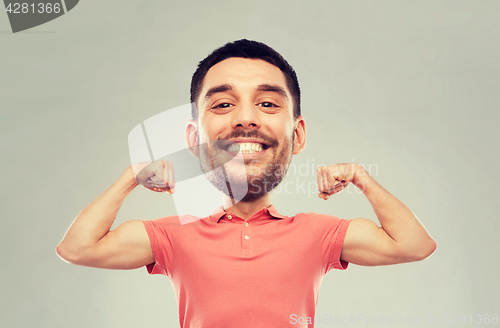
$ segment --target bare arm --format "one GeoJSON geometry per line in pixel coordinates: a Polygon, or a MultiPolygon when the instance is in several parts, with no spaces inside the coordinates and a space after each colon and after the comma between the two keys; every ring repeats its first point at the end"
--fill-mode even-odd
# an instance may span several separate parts
{"type": "Polygon", "coordinates": [[[356,164],[339,164],[318,169],[318,178],[320,178],[320,197],[327,199],[331,195],[343,189],[351,182],[361,189],[371,204],[382,227],[377,226],[373,221],[364,218],[352,219],[345,236],[341,257],[344,260],[356,264],[369,266],[402,263],[422,260],[434,252],[436,248],[436,243],[413,213],[400,201],[381,186],[360,166],[356,164]]]}
{"type": "MultiPolygon", "coordinates": [[[[128,167],[113,185],[81,211],[68,230],[63,239],[57,247],[56,252],[64,260],[72,264],[109,269],[135,269],[153,262],[154,260],[149,239],[143,223],[139,220],[126,221],[118,226],[116,230],[110,230],[123,201],[138,184],[135,179],[132,167],[128,167]]],[[[150,187],[156,191],[168,191],[169,188],[150,187]]],[[[165,184],[167,179],[165,173],[165,184]]]]}

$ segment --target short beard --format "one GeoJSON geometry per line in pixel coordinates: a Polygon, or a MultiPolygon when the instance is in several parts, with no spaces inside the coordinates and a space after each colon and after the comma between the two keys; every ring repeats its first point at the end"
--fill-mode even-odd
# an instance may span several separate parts
{"type": "Polygon", "coordinates": [[[283,148],[278,155],[274,157],[271,163],[267,164],[259,176],[247,177],[248,190],[247,194],[239,201],[244,202],[253,202],[265,196],[279,185],[286,175],[292,158],[291,151],[293,140],[290,142],[286,142],[283,148]],[[284,158],[288,155],[288,159],[284,158]]]}
{"type": "MultiPolygon", "coordinates": [[[[285,177],[289,167],[292,157],[294,138],[294,132],[290,141],[286,141],[279,153],[275,155],[267,165],[256,175],[246,175],[246,166],[251,165],[254,161],[250,159],[244,159],[246,177],[229,176],[223,164],[217,162],[217,152],[224,151],[217,147],[220,143],[211,143],[212,147],[206,144],[199,147],[200,153],[200,167],[205,176],[211,184],[224,194],[237,202],[252,202],[258,200],[266,195],[279,185],[285,177]],[[234,183],[236,180],[240,181],[244,179],[245,182],[234,183]]],[[[240,132],[235,135],[228,136],[227,140],[231,137],[262,137],[258,132],[254,133],[250,132],[242,136],[240,132]]],[[[272,140],[271,145],[277,146],[279,142],[272,140]]]]}

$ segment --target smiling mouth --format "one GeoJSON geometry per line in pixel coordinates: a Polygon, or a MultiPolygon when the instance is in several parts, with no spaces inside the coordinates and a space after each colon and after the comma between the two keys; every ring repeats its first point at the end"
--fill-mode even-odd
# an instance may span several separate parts
{"type": "Polygon", "coordinates": [[[259,143],[240,143],[237,142],[229,144],[226,148],[226,151],[238,153],[238,152],[245,153],[255,153],[260,152],[269,148],[267,145],[259,143]]]}

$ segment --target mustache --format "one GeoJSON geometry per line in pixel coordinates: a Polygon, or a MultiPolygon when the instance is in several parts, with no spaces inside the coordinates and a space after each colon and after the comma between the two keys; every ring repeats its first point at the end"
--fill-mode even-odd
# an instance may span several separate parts
{"type": "Polygon", "coordinates": [[[254,138],[263,140],[270,147],[274,147],[278,146],[279,143],[277,139],[265,134],[258,130],[243,130],[237,129],[232,131],[232,132],[225,136],[220,136],[216,139],[219,141],[224,141],[229,140],[235,138],[254,138]]]}

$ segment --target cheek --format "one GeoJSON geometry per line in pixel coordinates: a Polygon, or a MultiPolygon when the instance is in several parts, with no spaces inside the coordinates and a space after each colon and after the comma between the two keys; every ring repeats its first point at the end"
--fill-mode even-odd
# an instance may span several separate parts
{"type": "Polygon", "coordinates": [[[267,131],[272,131],[277,136],[282,136],[291,137],[290,131],[294,132],[294,122],[284,115],[271,115],[262,120],[263,121],[262,125],[266,127],[267,131]]]}
{"type": "Polygon", "coordinates": [[[207,139],[212,140],[217,139],[217,137],[223,133],[223,127],[228,125],[224,125],[220,120],[216,119],[207,119],[202,122],[202,128],[200,132],[200,133],[204,135],[199,137],[201,137],[206,141],[207,139]]]}
{"type": "Polygon", "coordinates": [[[206,125],[206,123],[202,123],[202,125],[201,129],[198,130],[198,135],[200,142],[207,142],[207,139],[208,141],[210,134],[209,136],[210,130],[205,128],[210,125],[206,125]]]}

